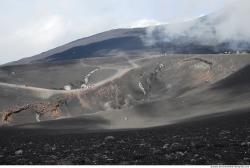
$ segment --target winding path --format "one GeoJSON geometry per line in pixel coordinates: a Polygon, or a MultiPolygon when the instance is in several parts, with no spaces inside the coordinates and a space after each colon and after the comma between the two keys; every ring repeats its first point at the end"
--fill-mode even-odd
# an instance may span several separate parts
{"type": "MultiPolygon", "coordinates": [[[[27,90],[35,93],[36,96],[41,98],[46,99],[50,98],[50,97],[58,94],[77,93],[79,92],[88,90],[89,89],[85,89],[79,88],[81,89],[67,90],[58,90],[42,88],[29,86],[14,84],[0,82],[0,86],[5,87],[19,89],[27,90]]],[[[116,68],[117,72],[113,75],[109,77],[94,84],[95,85],[91,88],[94,89],[105,84],[118,78],[121,77],[130,71],[130,70],[135,69],[139,67],[139,65],[135,63],[135,61],[143,59],[148,59],[146,58],[141,58],[132,60],[132,59],[127,58],[128,62],[131,65],[125,68],[119,67],[117,70],[116,68]]],[[[115,68],[113,67],[100,67],[100,70],[105,69],[113,69],[115,68]]]]}

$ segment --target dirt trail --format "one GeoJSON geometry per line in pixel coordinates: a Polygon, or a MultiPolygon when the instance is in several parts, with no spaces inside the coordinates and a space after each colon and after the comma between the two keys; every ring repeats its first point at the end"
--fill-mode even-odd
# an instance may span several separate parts
{"type": "MultiPolygon", "coordinates": [[[[27,90],[35,93],[35,97],[36,96],[43,99],[47,99],[51,97],[52,96],[59,94],[66,94],[71,93],[76,94],[83,91],[87,91],[89,89],[85,89],[79,88],[81,89],[68,90],[70,91],[64,90],[58,90],[42,88],[29,86],[23,85],[13,84],[0,82],[0,86],[4,87],[22,89],[27,90]]],[[[117,71],[114,75],[109,77],[94,84],[92,88],[90,89],[94,89],[111,81],[123,76],[124,75],[130,71],[130,70],[135,69],[139,67],[139,65],[135,63],[135,61],[144,59],[148,59],[147,57],[145,58],[141,58],[132,60],[132,59],[127,58],[128,62],[129,62],[130,66],[126,67],[116,67],[115,70],[117,70],[117,71]]],[[[104,66],[106,67],[100,67],[100,70],[105,69],[113,69],[115,68],[113,67],[108,67],[104,66]]]]}
{"type": "MultiPolygon", "coordinates": [[[[99,81],[96,84],[95,82],[91,88],[92,89],[95,89],[109,82],[121,77],[133,69],[136,69],[140,67],[136,62],[136,61],[143,60],[152,59],[156,58],[163,57],[162,55],[155,55],[148,57],[144,57],[132,59],[125,57],[130,65],[125,67],[113,65],[114,66],[107,66],[99,67],[99,70],[110,69],[116,70],[117,72],[113,75],[103,80],[99,81]]],[[[70,90],[58,90],[42,88],[29,86],[14,84],[0,82],[0,86],[12,88],[22,89],[27,90],[33,92],[35,96],[44,99],[48,99],[52,96],[60,94],[76,94],[76,96],[79,92],[83,92],[89,90],[90,88],[82,88],[70,90]]],[[[80,62],[83,64],[85,63],[80,62]]]]}
{"type": "Polygon", "coordinates": [[[34,87],[22,85],[14,84],[4,83],[0,82],[0,86],[5,87],[19,89],[27,90],[35,93],[36,96],[41,98],[46,99],[56,94],[64,93],[64,91],[58,90],[45,89],[45,88],[34,87]]]}

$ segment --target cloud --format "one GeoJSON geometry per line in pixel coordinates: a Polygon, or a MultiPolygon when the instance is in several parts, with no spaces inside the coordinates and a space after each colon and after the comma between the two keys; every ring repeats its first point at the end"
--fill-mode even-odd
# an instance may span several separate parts
{"type": "Polygon", "coordinates": [[[56,15],[52,15],[42,19],[30,25],[26,26],[21,29],[17,30],[14,35],[14,37],[19,39],[22,40],[27,41],[31,44],[36,48],[40,46],[48,47],[52,44],[56,43],[57,39],[63,35],[66,31],[67,26],[63,19],[60,17],[56,15]]]}
{"type": "Polygon", "coordinates": [[[60,38],[64,35],[67,30],[67,24],[61,17],[54,15],[50,16],[48,16],[41,19],[33,23],[27,25],[18,29],[11,34],[7,34],[3,36],[1,42],[0,40],[1,49],[2,47],[1,53],[0,62],[6,62],[10,61],[14,59],[22,58],[24,55],[26,56],[34,54],[34,50],[37,53],[42,52],[47,49],[51,47],[56,47],[60,42],[60,38]],[[15,53],[17,54],[12,54],[15,53]]]}
{"type": "Polygon", "coordinates": [[[140,20],[139,20],[131,24],[132,25],[128,27],[133,28],[140,28],[144,27],[155,26],[160,25],[165,23],[156,20],[150,19],[142,19],[140,20]]]}

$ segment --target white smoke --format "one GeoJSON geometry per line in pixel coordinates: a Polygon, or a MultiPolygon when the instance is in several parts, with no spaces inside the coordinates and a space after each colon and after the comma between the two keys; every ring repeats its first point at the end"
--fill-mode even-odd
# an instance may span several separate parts
{"type": "Polygon", "coordinates": [[[240,47],[238,46],[234,46],[234,42],[250,42],[250,21],[249,23],[250,15],[250,0],[234,0],[229,3],[222,9],[206,16],[202,16],[198,18],[191,20],[187,20],[184,22],[168,24],[163,26],[157,27],[149,27],[146,34],[145,41],[147,45],[152,45],[159,41],[169,42],[173,39],[181,37],[188,37],[199,43],[203,45],[216,45],[220,43],[227,42],[232,42],[232,47],[240,47]]]}
{"type": "Polygon", "coordinates": [[[236,1],[235,1],[230,5],[225,8],[223,12],[223,16],[221,22],[216,25],[217,34],[218,38],[219,39],[223,41],[228,40],[242,40],[249,41],[250,39],[250,28],[249,30],[250,25],[249,21],[250,17],[250,1],[248,0],[238,0],[236,1]]]}

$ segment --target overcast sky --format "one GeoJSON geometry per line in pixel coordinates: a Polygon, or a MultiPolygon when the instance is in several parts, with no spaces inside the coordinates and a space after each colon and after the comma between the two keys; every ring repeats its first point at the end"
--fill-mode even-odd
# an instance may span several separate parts
{"type": "Polygon", "coordinates": [[[74,40],[81,38],[97,33],[116,28],[136,27],[140,27],[165,23],[179,22],[195,18],[222,9],[229,0],[0,0],[0,19],[1,23],[0,30],[0,64],[37,54],[74,40]]]}

